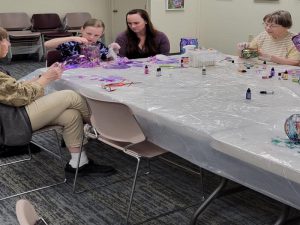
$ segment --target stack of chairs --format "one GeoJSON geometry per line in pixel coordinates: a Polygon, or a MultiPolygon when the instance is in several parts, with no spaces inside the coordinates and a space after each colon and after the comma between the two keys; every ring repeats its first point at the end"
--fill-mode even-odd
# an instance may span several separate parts
{"type": "Polygon", "coordinates": [[[86,12],[72,12],[70,13],[66,13],[63,20],[63,23],[66,31],[73,33],[73,35],[78,35],[80,32],[81,28],[86,21],[92,18],[90,13],[86,12]]]}
{"type": "MultiPolygon", "coordinates": [[[[47,41],[54,38],[65,37],[73,36],[74,35],[70,32],[65,31],[59,15],[55,13],[41,13],[37,14],[33,14],[31,18],[32,27],[32,31],[39,32],[42,34],[42,38],[43,42],[47,41]]],[[[43,49],[45,53],[46,56],[47,54],[45,48],[43,44],[43,49]]]]}
{"type": "Polygon", "coordinates": [[[54,13],[41,13],[39,14],[33,14],[31,18],[32,27],[32,31],[39,32],[43,33],[42,34],[43,40],[45,41],[49,40],[53,38],[62,37],[72,36],[72,32],[66,32],[63,27],[62,23],[58,14],[54,13]]]}
{"type": "Polygon", "coordinates": [[[26,13],[22,12],[14,12],[12,13],[0,13],[0,26],[4,28],[8,31],[9,36],[9,40],[11,44],[11,46],[7,55],[7,58],[10,63],[13,55],[26,54],[30,54],[37,53],[39,61],[41,61],[44,55],[44,51],[42,39],[40,32],[31,32],[31,24],[30,17],[26,13]]]}

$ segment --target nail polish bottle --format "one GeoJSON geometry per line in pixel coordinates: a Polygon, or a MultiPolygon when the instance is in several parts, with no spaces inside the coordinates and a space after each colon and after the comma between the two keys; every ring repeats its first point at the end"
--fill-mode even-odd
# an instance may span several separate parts
{"type": "Polygon", "coordinates": [[[147,65],[145,65],[144,72],[144,74],[149,74],[149,69],[147,65]]]}
{"type": "Polygon", "coordinates": [[[249,87],[246,92],[246,99],[250,100],[251,98],[251,90],[249,87]]]}
{"type": "Polygon", "coordinates": [[[267,67],[266,61],[263,61],[263,68],[264,70],[268,68],[267,67]]]}
{"type": "Polygon", "coordinates": [[[161,76],[161,68],[159,68],[161,67],[157,68],[157,72],[156,75],[157,77],[161,76]]]}
{"type": "Polygon", "coordinates": [[[182,58],[181,60],[180,67],[183,68],[184,67],[184,63],[182,58]]]}
{"type": "Polygon", "coordinates": [[[270,75],[271,77],[275,76],[275,70],[273,66],[270,71],[270,75]]]}
{"type": "Polygon", "coordinates": [[[206,75],[206,69],[204,65],[202,68],[202,75],[206,75]]]}

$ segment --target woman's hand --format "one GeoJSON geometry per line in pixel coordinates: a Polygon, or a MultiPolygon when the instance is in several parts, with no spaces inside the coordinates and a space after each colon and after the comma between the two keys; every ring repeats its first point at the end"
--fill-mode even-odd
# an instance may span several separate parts
{"type": "Polygon", "coordinates": [[[108,47],[109,48],[109,52],[107,56],[107,57],[113,59],[114,61],[117,57],[118,52],[119,54],[119,49],[121,48],[119,44],[114,42],[115,43],[111,43],[108,47]]]}
{"type": "Polygon", "coordinates": [[[264,52],[260,49],[258,49],[259,59],[260,59],[264,61],[272,61],[272,55],[268,54],[264,52]]]}
{"type": "Polygon", "coordinates": [[[242,51],[247,48],[249,47],[249,43],[247,42],[241,42],[237,44],[238,56],[241,57],[242,57],[242,51]]]}
{"type": "Polygon", "coordinates": [[[237,49],[241,51],[249,47],[249,43],[247,42],[241,42],[237,44],[237,49]]]}
{"type": "Polygon", "coordinates": [[[121,48],[119,44],[115,42],[111,43],[108,47],[110,49],[112,49],[117,55],[119,53],[119,49],[121,48]]]}
{"type": "Polygon", "coordinates": [[[48,70],[42,74],[41,75],[37,81],[39,83],[43,86],[45,87],[46,86],[50,83],[55,80],[60,79],[63,72],[63,65],[60,63],[54,63],[54,64],[50,66],[48,70]]]}

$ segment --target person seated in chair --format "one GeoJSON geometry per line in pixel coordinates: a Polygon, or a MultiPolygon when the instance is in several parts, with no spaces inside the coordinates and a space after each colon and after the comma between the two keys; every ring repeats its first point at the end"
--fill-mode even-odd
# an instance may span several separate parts
{"type": "Polygon", "coordinates": [[[127,29],[118,35],[115,41],[117,43],[120,45],[119,55],[122,57],[126,57],[130,59],[140,58],[144,58],[154,56],[158,54],[162,54],[167,55],[170,53],[170,43],[168,37],[162,32],[155,29],[152,23],[148,14],[146,10],[140,9],[134,9],[127,12],[126,17],[127,29]]]}
{"type": "MultiPolygon", "coordinates": [[[[71,155],[71,159],[64,169],[68,172],[75,173],[77,166],[83,134],[83,121],[88,122],[90,114],[86,101],[81,95],[71,90],[66,90],[54,92],[44,96],[44,88],[50,83],[55,80],[60,79],[63,71],[61,64],[57,63],[52,65],[49,69],[38,77],[30,81],[19,82],[2,70],[0,72],[0,122],[1,128],[0,145],[25,144],[30,142],[32,132],[40,129],[48,125],[59,125],[63,127],[62,136],[71,155]]],[[[98,165],[94,164],[93,161],[88,159],[85,151],[83,151],[81,157],[79,168],[79,173],[83,174],[90,173],[94,173],[107,175],[115,172],[114,168],[110,166],[98,165]]],[[[8,35],[6,30],[0,27],[0,58],[3,58],[7,55],[10,44],[8,40],[8,35]]],[[[87,142],[84,139],[84,144],[87,142]]]]}
{"type": "Polygon", "coordinates": [[[256,36],[251,42],[242,42],[237,44],[238,51],[240,56],[242,51],[247,48],[257,50],[260,59],[266,61],[279,64],[287,65],[300,66],[300,54],[297,50],[295,46],[293,45],[292,38],[295,34],[289,31],[292,26],[292,19],[291,15],[288,11],[282,10],[278,10],[264,16],[263,20],[263,24],[265,31],[256,36]]]}
{"type": "Polygon", "coordinates": [[[88,45],[97,45],[99,49],[99,57],[103,60],[107,60],[111,58],[116,58],[116,53],[120,47],[117,43],[112,43],[109,48],[104,45],[100,40],[104,33],[105,26],[103,21],[93,18],[86,21],[83,25],[81,29],[81,36],[73,36],[69,37],[55,38],[45,42],[45,48],[50,50],[51,49],[56,49],[60,51],[62,56],[62,60],[65,61],[72,57],[82,55],[81,46],[88,45]]]}

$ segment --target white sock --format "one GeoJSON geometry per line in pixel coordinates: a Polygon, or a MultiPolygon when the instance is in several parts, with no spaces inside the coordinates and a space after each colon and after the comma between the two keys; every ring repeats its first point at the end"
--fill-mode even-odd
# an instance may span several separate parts
{"type": "MultiPolygon", "coordinates": [[[[69,164],[72,166],[70,167],[76,168],[77,166],[79,155],[79,153],[71,153],[71,158],[69,162],[69,164]]],[[[82,151],[81,156],[79,167],[80,167],[88,163],[89,161],[88,159],[85,151],[82,151]]]]}

